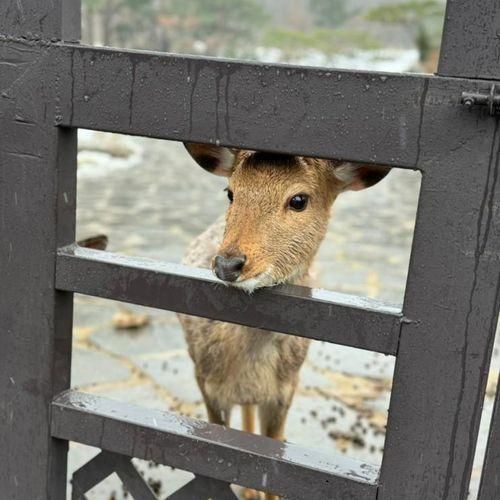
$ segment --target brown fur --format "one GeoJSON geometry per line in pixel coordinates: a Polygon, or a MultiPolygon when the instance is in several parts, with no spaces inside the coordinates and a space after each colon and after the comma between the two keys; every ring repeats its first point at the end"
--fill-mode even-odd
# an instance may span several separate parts
{"type": "MultiPolygon", "coordinates": [[[[229,189],[233,194],[234,200],[227,210],[225,221],[219,220],[192,243],[184,260],[189,265],[200,267],[211,267],[214,255],[246,255],[246,263],[238,280],[231,284],[251,292],[256,288],[283,283],[309,284],[309,269],[327,228],[332,204],[340,192],[347,188],[358,189],[364,182],[361,176],[366,176],[373,184],[373,175],[383,177],[388,171],[364,166],[282,155],[272,155],[244,151],[236,152],[211,146],[187,145],[189,151],[202,167],[214,173],[229,177],[229,189]],[[291,210],[287,203],[296,194],[308,194],[310,198],[307,208],[300,212],[291,210]]],[[[275,439],[284,439],[285,420],[298,382],[300,369],[306,357],[309,344],[308,339],[200,318],[181,315],[180,319],[185,333],[190,355],[194,362],[197,382],[203,395],[210,422],[229,426],[231,410],[236,404],[244,407],[244,430],[254,432],[251,407],[257,406],[259,414],[261,433],[275,439]]],[[[268,494],[267,499],[278,498],[268,494]]]]}

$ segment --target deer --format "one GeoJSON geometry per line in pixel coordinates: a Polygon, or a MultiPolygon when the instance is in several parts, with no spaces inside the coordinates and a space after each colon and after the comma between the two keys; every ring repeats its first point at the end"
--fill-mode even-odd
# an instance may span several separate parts
{"type": "MultiPolygon", "coordinates": [[[[208,144],[186,143],[185,147],[196,163],[208,172],[228,179],[227,193],[229,204],[225,216],[219,219],[191,243],[183,260],[186,265],[211,269],[222,283],[251,294],[260,288],[286,284],[313,286],[311,269],[314,258],[326,233],[332,206],[339,195],[348,190],[357,191],[374,185],[386,176],[390,169],[384,166],[227,148],[208,144]]],[[[229,427],[232,407],[242,406],[242,431],[255,433],[255,414],[258,409],[261,435],[284,441],[285,423],[299,379],[299,372],[308,352],[309,339],[197,317],[179,315],[198,384],[211,423],[229,427]]],[[[260,498],[253,490],[246,490],[245,498],[260,498]]],[[[266,500],[274,500],[280,497],[266,492],[266,500]]]]}

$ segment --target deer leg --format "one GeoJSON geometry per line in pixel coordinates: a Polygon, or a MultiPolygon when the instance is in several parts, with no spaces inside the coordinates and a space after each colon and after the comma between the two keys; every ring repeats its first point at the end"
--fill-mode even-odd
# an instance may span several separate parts
{"type": "Polygon", "coordinates": [[[259,405],[259,416],[262,434],[268,437],[279,440],[284,440],[284,432],[287,415],[290,405],[289,401],[284,402],[280,401],[270,402],[259,405]]]}
{"type": "MultiPolygon", "coordinates": [[[[284,433],[286,420],[293,393],[285,400],[274,401],[262,404],[259,407],[259,415],[261,427],[261,433],[268,437],[282,441],[284,440],[284,433]]],[[[265,497],[266,500],[279,500],[279,496],[266,492],[265,497]]]]}
{"type": "MultiPolygon", "coordinates": [[[[255,405],[244,405],[241,407],[242,413],[242,427],[245,432],[251,433],[255,433],[255,405]]],[[[261,498],[261,496],[259,492],[253,489],[246,488],[243,494],[245,500],[257,500],[261,498]]]]}
{"type": "Polygon", "coordinates": [[[231,412],[231,408],[221,409],[216,405],[208,398],[204,397],[204,400],[207,412],[209,422],[212,423],[229,427],[230,425],[231,412]]]}
{"type": "Polygon", "coordinates": [[[242,405],[242,426],[244,431],[250,433],[255,433],[255,407],[252,405],[242,405]]]}
{"type": "Polygon", "coordinates": [[[207,401],[205,399],[205,404],[207,412],[208,417],[208,421],[215,424],[227,426],[226,421],[223,412],[212,405],[207,401]]]}
{"type": "Polygon", "coordinates": [[[198,385],[202,394],[205,405],[207,411],[208,421],[212,423],[229,427],[230,426],[231,408],[227,408],[221,409],[219,405],[209,397],[204,389],[204,385],[202,380],[198,376],[197,379],[198,385]]]}

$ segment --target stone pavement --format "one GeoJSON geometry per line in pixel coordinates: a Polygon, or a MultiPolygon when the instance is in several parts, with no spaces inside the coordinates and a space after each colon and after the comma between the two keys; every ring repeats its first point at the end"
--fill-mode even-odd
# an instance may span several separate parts
{"type": "MultiPolygon", "coordinates": [[[[181,145],[153,140],[98,136],[86,133],[80,158],[77,237],[81,238],[103,232],[109,236],[111,251],[178,262],[189,241],[222,213],[227,203],[223,180],[204,173],[191,162],[181,145]]],[[[152,408],[164,409],[204,419],[206,415],[193,375],[193,366],[187,352],[181,329],[174,314],[77,295],[75,302],[73,385],[83,391],[152,408]],[[149,315],[149,324],[137,330],[116,330],[112,318],[122,310],[149,315]]],[[[302,372],[300,386],[292,407],[287,427],[287,440],[328,453],[341,453],[377,464],[381,461],[394,362],[394,358],[350,348],[314,342],[302,372]]],[[[419,187],[419,174],[397,170],[376,188],[360,193],[347,193],[337,202],[328,234],[318,256],[316,268],[320,287],[401,303],[405,286],[419,187]]],[[[138,466],[163,499],[191,477],[188,473],[138,461],[138,466]]],[[[89,493],[89,499],[109,500],[127,498],[117,477],[112,476],[89,493]]],[[[98,451],[72,443],[70,454],[70,471],[77,469],[98,451]]],[[[486,423],[491,410],[494,388],[493,374],[485,408],[486,423]]],[[[492,373],[498,373],[500,359],[498,341],[492,373]]],[[[479,450],[484,450],[487,428],[482,428],[479,450]]],[[[477,483],[480,463],[476,462],[474,474],[477,483]]],[[[239,414],[235,412],[234,425],[239,426],[239,414]]]]}

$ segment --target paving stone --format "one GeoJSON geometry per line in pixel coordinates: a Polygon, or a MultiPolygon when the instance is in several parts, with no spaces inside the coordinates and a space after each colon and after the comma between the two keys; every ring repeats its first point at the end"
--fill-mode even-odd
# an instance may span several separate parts
{"type": "Polygon", "coordinates": [[[317,341],[312,343],[309,350],[308,359],[310,364],[318,369],[348,374],[358,376],[386,379],[392,379],[394,368],[395,359],[394,357],[353,348],[317,341]]]}
{"type": "Polygon", "coordinates": [[[323,388],[327,387],[331,384],[329,380],[323,375],[313,368],[310,364],[306,362],[303,366],[300,372],[300,378],[299,387],[300,387],[306,390],[313,389],[323,388]]]}
{"type": "Polygon", "coordinates": [[[93,301],[84,301],[76,299],[74,306],[74,326],[78,328],[91,328],[105,324],[110,323],[115,310],[116,306],[108,301],[103,301],[94,299],[93,301]]]}
{"type": "Polygon", "coordinates": [[[202,401],[202,396],[195,381],[194,372],[194,366],[186,350],[185,352],[170,357],[167,352],[162,360],[161,354],[153,357],[141,356],[134,356],[131,358],[135,364],[148,374],[170,394],[178,400],[186,403],[197,404],[202,401]]]}
{"type": "Polygon", "coordinates": [[[119,330],[110,325],[97,329],[91,337],[93,343],[102,348],[122,356],[130,356],[146,354],[155,354],[161,352],[182,349],[186,349],[186,345],[181,327],[174,315],[168,318],[169,321],[153,321],[148,325],[139,329],[119,330]]]}
{"type": "Polygon", "coordinates": [[[72,373],[72,387],[79,387],[121,381],[126,380],[131,376],[131,372],[123,363],[104,353],[92,350],[73,348],[72,373]]]}
{"type": "Polygon", "coordinates": [[[108,398],[117,401],[128,403],[150,409],[169,411],[169,402],[167,401],[155,391],[151,384],[144,383],[140,385],[134,385],[117,388],[106,388],[103,390],[98,388],[88,391],[99,396],[108,398]]]}
{"type": "Polygon", "coordinates": [[[381,462],[384,435],[372,428],[367,419],[363,419],[357,411],[353,410],[336,399],[321,399],[311,396],[296,395],[289,413],[286,429],[286,435],[287,441],[302,445],[312,449],[328,453],[344,453],[349,457],[377,464],[381,462]]]}

